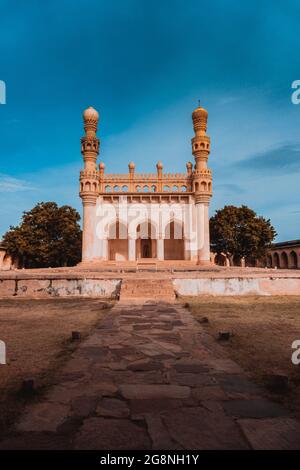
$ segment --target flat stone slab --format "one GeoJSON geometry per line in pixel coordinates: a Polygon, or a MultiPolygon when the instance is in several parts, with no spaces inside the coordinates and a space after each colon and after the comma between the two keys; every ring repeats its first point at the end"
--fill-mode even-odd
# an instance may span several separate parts
{"type": "Polygon", "coordinates": [[[179,362],[174,365],[174,369],[179,373],[193,373],[198,374],[205,373],[209,371],[209,368],[199,361],[189,362],[191,361],[182,361],[180,362],[179,362]]]}
{"type": "Polygon", "coordinates": [[[179,399],[188,398],[191,392],[189,387],[185,386],[170,385],[158,384],[151,385],[138,384],[134,385],[128,384],[120,385],[119,390],[123,397],[130,400],[135,399],[155,399],[170,398],[179,399]]]}
{"type": "Polygon", "coordinates": [[[151,441],[145,429],[133,423],[127,419],[109,419],[98,417],[100,418],[91,418],[85,421],[79,432],[75,437],[74,446],[75,449],[88,450],[136,450],[140,449],[145,450],[151,448],[151,441]]]}
{"type": "Polygon", "coordinates": [[[257,396],[262,393],[262,389],[248,379],[246,376],[240,375],[223,374],[216,376],[218,382],[225,392],[230,398],[235,398],[246,395],[252,395],[257,396]]]}
{"type": "Polygon", "coordinates": [[[148,359],[141,359],[141,360],[133,362],[127,366],[127,369],[133,371],[145,371],[160,370],[164,367],[161,361],[155,361],[148,359]]]}
{"type": "Polygon", "coordinates": [[[240,374],[244,373],[243,369],[236,363],[230,359],[211,358],[210,360],[206,360],[206,365],[212,368],[214,371],[222,373],[233,374],[240,374]]]}
{"type": "Polygon", "coordinates": [[[249,445],[237,428],[234,421],[221,412],[217,411],[210,411],[199,407],[194,408],[183,408],[179,410],[174,410],[162,413],[162,419],[172,439],[185,449],[194,450],[201,450],[230,449],[235,450],[244,449],[248,449],[249,445]]]}
{"type": "Polygon", "coordinates": [[[183,373],[172,373],[170,374],[171,380],[172,382],[180,385],[184,385],[188,386],[193,387],[204,385],[212,385],[217,383],[215,378],[211,375],[207,374],[203,374],[183,373]]]}
{"type": "Polygon", "coordinates": [[[258,398],[256,399],[249,399],[251,400],[243,399],[232,400],[226,401],[223,405],[224,409],[227,414],[232,416],[244,418],[263,418],[285,416],[290,414],[288,410],[281,406],[264,398],[258,398]]]}
{"type": "Polygon", "coordinates": [[[179,409],[182,405],[182,401],[178,399],[170,398],[158,398],[154,400],[152,399],[136,399],[130,400],[131,416],[135,418],[148,414],[159,413],[166,410],[173,409],[179,409]]]}
{"type": "Polygon", "coordinates": [[[178,443],[175,443],[171,438],[165,426],[162,421],[160,416],[156,414],[146,414],[146,421],[148,432],[151,438],[152,442],[152,449],[165,450],[179,450],[178,443]]]}
{"type": "Polygon", "coordinates": [[[83,417],[87,417],[91,415],[95,410],[99,399],[99,396],[91,396],[83,395],[79,397],[78,397],[73,400],[71,405],[72,409],[72,411],[76,416],[83,417]]]}
{"type": "Polygon", "coordinates": [[[243,432],[247,438],[253,449],[260,450],[300,450],[300,422],[294,419],[285,417],[279,417],[281,418],[255,419],[249,419],[237,420],[243,432]]]}
{"type": "Polygon", "coordinates": [[[202,401],[213,400],[217,400],[221,401],[229,399],[228,398],[223,390],[220,386],[216,385],[207,385],[209,386],[205,386],[197,387],[192,389],[192,397],[201,402],[202,401]]]}
{"type": "Polygon", "coordinates": [[[96,412],[98,416],[118,418],[126,418],[129,416],[130,412],[126,402],[123,401],[116,398],[104,398],[99,404],[97,407],[96,412]]]}

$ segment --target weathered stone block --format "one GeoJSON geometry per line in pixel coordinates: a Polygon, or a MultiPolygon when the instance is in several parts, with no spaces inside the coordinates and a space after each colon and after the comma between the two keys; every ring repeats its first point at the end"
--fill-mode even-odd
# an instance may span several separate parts
{"type": "Polygon", "coordinates": [[[0,298],[10,297],[14,295],[15,293],[15,288],[16,282],[17,281],[13,280],[3,279],[5,280],[0,280],[0,298]]]}
{"type": "Polygon", "coordinates": [[[29,279],[22,280],[17,280],[17,297],[49,297],[50,293],[49,289],[50,285],[50,281],[46,279],[47,280],[29,279]]]}

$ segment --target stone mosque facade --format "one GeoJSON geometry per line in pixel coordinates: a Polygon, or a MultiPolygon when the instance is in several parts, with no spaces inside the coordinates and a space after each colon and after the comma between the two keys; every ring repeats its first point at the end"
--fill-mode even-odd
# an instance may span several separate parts
{"type": "Polygon", "coordinates": [[[81,150],[84,166],[80,173],[80,195],[83,206],[83,230],[82,263],[125,262],[151,261],[160,262],[176,260],[202,265],[210,265],[209,212],[209,204],[212,193],[212,172],[207,166],[210,149],[210,137],[206,134],[208,114],[204,108],[199,106],[192,114],[193,125],[195,134],[191,141],[194,163],[187,162],[185,173],[176,174],[164,173],[162,163],[158,161],[155,173],[142,174],[137,172],[133,162],[128,163],[128,173],[120,174],[106,174],[104,163],[97,163],[100,147],[100,141],[96,134],[99,122],[99,113],[91,106],[83,112],[85,134],[81,139],[81,150]]]}
{"type": "MultiPolygon", "coordinates": [[[[193,158],[193,162],[186,162],[186,173],[165,173],[161,162],[156,163],[156,172],[144,174],[138,173],[133,162],[128,163],[128,172],[121,174],[109,174],[105,172],[105,164],[97,162],[100,151],[100,141],[97,135],[100,114],[91,106],[83,112],[85,134],[81,139],[81,151],[83,158],[84,167],[80,172],[80,195],[83,206],[83,224],[82,261],[80,265],[104,266],[118,264],[132,266],[147,263],[170,266],[180,264],[187,269],[192,265],[206,266],[211,264],[226,267],[231,265],[225,254],[210,253],[209,218],[209,205],[212,194],[212,172],[207,166],[210,150],[210,137],[206,134],[207,128],[208,112],[201,105],[192,112],[194,136],[191,140],[193,158]]],[[[300,269],[300,239],[271,244],[264,262],[258,259],[255,266],[279,269],[300,269]]],[[[0,271],[18,269],[19,262],[8,254],[5,246],[0,242],[0,271]]],[[[240,266],[244,266],[243,259],[240,266]]]]}

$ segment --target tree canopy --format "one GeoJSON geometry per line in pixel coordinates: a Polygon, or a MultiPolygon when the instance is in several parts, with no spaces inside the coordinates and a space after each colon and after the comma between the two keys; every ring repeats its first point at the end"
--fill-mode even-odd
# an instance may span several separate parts
{"type": "Polygon", "coordinates": [[[55,202],[40,202],[32,210],[23,213],[22,220],[19,226],[10,228],[3,238],[3,244],[6,248],[8,253],[15,259],[17,258],[21,267],[31,268],[69,266],[77,264],[81,258],[81,229],[79,224],[80,216],[78,212],[73,208],[67,205],[59,207],[55,202]]]}
{"type": "Polygon", "coordinates": [[[218,254],[224,254],[228,257],[232,264],[234,259],[240,259],[244,257],[246,261],[250,262],[256,259],[264,259],[267,250],[276,235],[276,231],[269,220],[257,215],[253,210],[244,205],[237,207],[230,205],[218,210],[210,220],[211,250],[218,254]]]}

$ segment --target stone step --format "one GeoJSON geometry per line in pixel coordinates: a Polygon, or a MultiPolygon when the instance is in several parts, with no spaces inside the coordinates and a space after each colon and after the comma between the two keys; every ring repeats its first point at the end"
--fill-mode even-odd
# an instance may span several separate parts
{"type": "Polygon", "coordinates": [[[134,287],[136,286],[129,285],[131,286],[126,285],[125,287],[124,285],[124,290],[128,290],[128,291],[132,290],[136,290],[134,291],[141,289],[144,291],[146,290],[151,291],[156,291],[164,289],[162,290],[172,291],[174,290],[173,287],[167,286],[163,286],[159,285],[155,286],[146,286],[148,287],[142,286],[141,285],[134,287]]]}
{"type": "Polygon", "coordinates": [[[133,299],[135,298],[140,299],[142,298],[148,300],[148,299],[174,301],[175,299],[175,294],[172,282],[168,279],[155,280],[147,279],[124,279],[122,282],[120,296],[120,300],[133,299]]]}
{"type": "Polygon", "coordinates": [[[167,284],[159,282],[154,284],[153,283],[149,283],[146,281],[142,283],[127,283],[124,279],[123,284],[129,287],[142,287],[146,285],[150,287],[155,287],[153,288],[161,287],[161,286],[165,287],[170,285],[169,283],[167,284]]]}

